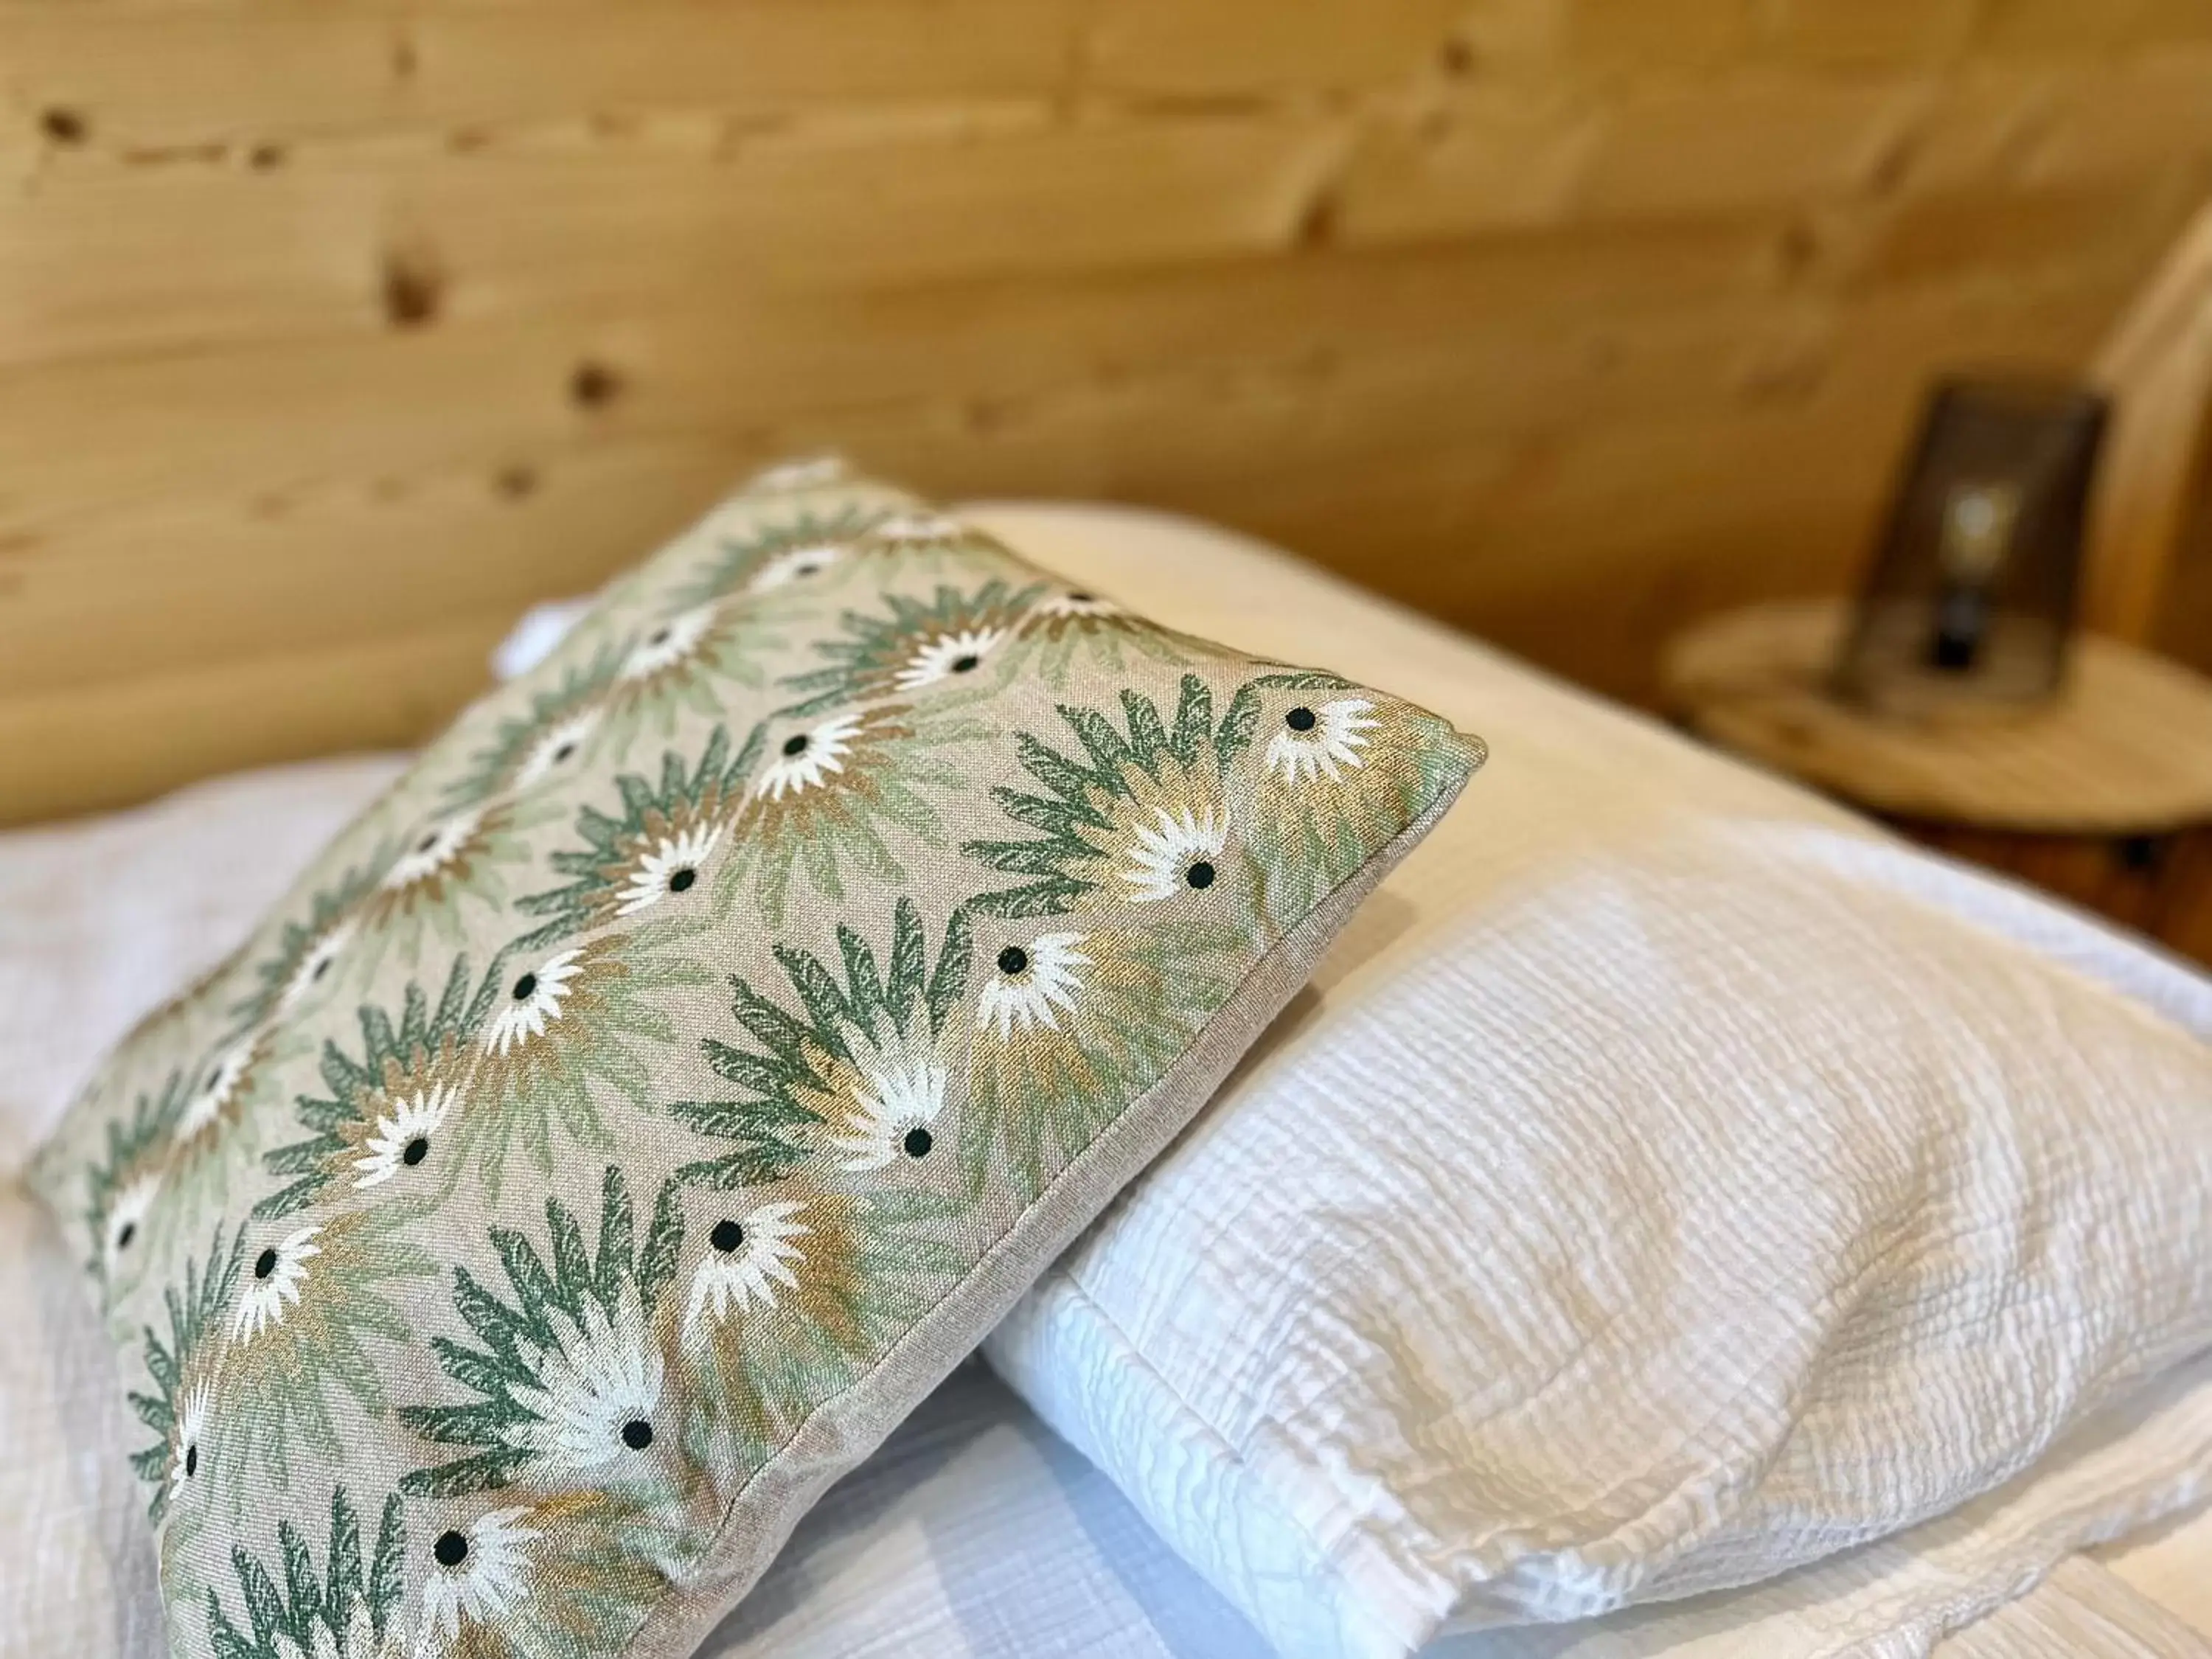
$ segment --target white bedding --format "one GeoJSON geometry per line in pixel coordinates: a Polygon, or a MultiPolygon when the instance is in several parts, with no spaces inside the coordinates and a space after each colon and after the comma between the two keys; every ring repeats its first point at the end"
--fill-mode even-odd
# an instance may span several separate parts
{"type": "MultiPolygon", "coordinates": [[[[810,1517],[769,1576],[703,1651],[752,1659],[902,1655],[915,1659],[1049,1659],[1085,1654],[1237,1659],[1265,1652],[1256,1635],[1153,1535],[1106,1479],[1054,1438],[988,1374],[971,1364],[810,1517]]],[[[0,836],[0,1167],[15,1168],[99,1051],[146,1008],[222,952],[319,843],[393,775],[397,760],[368,757],[219,780],[131,815],[0,836]]],[[[18,1185],[0,1193],[0,1407],[14,1452],[0,1462],[0,1654],[155,1656],[161,1650],[150,1562],[125,1457],[142,1433],[117,1402],[112,1365],[53,1232],[18,1185]]],[[[1942,1644],[1945,1659],[1997,1659],[2014,1654],[2212,1655],[2212,1519],[2175,1527],[2102,1565],[2076,1556],[2030,1595],[1942,1644]]],[[[1524,1637],[1467,1638],[1450,1648],[1455,1659],[1707,1652],[1711,1635],[1793,1597],[1788,1581],[1713,1607],[1524,1637]],[[1669,1619],[1693,1644],[1668,1645],[1669,1619]]],[[[1142,605],[1176,580],[1206,532],[1154,540],[1154,569],[1086,568],[1080,574],[1142,605]]],[[[2157,973],[2132,986],[2199,1030],[2212,1030],[2212,988],[2157,973]]],[[[1117,519],[1030,508],[1017,521],[1059,524],[1073,546],[1117,519]]],[[[1989,925],[2035,933],[2047,912],[1998,900],[1989,925]]],[[[1918,865],[1869,858],[1868,879],[1912,880],[1918,865]]],[[[1927,1637],[1903,1632],[1881,1658],[1927,1651],[1927,1637]]],[[[2125,953],[2076,965],[2127,981],[2125,953]]],[[[1255,617],[1283,602],[1264,591],[1248,596],[1255,617]]],[[[1581,718],[1616,718],[1575,698],[1581,718]]],[[[1527,676],[1530,696],[1561,694],[1527,676]]]]}

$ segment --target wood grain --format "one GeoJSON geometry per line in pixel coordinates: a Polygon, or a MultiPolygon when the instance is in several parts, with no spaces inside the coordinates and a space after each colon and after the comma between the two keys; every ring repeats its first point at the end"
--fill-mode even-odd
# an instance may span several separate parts
{"type": "Polygon", "coordinates": [[[2174,567],[2183,561],[2189,538],[2201,532],[2212,455],[2212,206],[2201,210],[2117,325],[2092,365],[2095,380],[2112,401],[2113,416],[2094,505],[2093,555],[2086,575],[2083,609],[2088,624],[2122,639],[2148,644],[2160,631],[2174,567]]]}
{"type": "MultiPolygon", "coordinates": [[[[1266,534],[1608,690],[1649,700],[1660,639],[1713,608],[1847,585],[1927,379],[1961,364],[2078,371],[2212,185],[2212,31],[2193,5],[2063,6],[2045,0],[380,0],[309,8],[233,0],[0,0],[0,822],[123,801],[210,769],[421,734],[477,683],[471,653],[528,600],[596,582],[777,450],[830,441],[943,493],[1091,495],[1188,509],[1266,534]]],[[[2212,592],[2185,560],[2174,592],[2212,592]]]]}

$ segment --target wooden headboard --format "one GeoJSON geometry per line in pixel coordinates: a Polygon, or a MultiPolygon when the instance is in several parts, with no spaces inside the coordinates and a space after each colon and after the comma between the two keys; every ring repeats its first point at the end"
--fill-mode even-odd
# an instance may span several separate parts
{"type": "Polygon", "coordinates": [[[437,0],[293,6],[242,0],[0,0],[0,822],[118,804],[228,766],[417,737],[482,683],[483,651],[524,602],[595,583],[773,453],[826,442],[935,492],[1119,498],[1190,510],[1268,536],[1613,693],[1645,695],[1660,640],[1705,608],[1848,580],[1925,379],[1937,368],[2001,361],[2078,368],[2204,192],[2212,145],[2212,46],[2201,5],[1948,0],[437,0]]]}

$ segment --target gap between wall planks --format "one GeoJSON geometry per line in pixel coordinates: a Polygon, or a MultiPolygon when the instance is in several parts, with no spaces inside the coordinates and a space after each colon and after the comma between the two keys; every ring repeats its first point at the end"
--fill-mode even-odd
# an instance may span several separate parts
{"type": "Polygon", "coordinates": [[[1849,581],[1929,374],[1993,362],[2078,370],[2212,181],[2212,3],[2196,0],[444,0],[289,9],[234,0],[0,0],[0,822],[117,805],[229,766],[419,737],[481,684],[480,653],[525,602],[590,586],[697,512],[735,473],[781,449],[830,441],[943,494],[1093,495],[1185,508],[1260,532],[1615,694],[1647,697],[1658,644],[1705,610],[1849,581]]]}

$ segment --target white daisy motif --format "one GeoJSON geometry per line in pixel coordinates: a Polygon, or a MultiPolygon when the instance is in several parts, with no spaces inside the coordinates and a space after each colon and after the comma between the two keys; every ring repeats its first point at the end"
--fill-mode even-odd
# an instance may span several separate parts
{"type": "Polygon", "coordinates": [[[483,1039],[486,1048],[494,1054],[502,1054],[543,1034],[562,1017],[562,1009],[571,985],[581,972],[581,950],[569,950],[557,954],[518,975],[509,986],[507,1000],[487,1027],[483,1039]]]}
{"type": "Polygon", "coordinates": [[[1215,863],[1226,843],[1229,823],[1225,811],[1212,806],[1198,815],[1187,805],[1172,812],[1165,807],[1155,807],[1156,823],[1138,829],[1135,845],[1129,849],[1127,865],[1119,872],[1133,902],[1165,900],[1186,886],[1200,890],[1212,884],[1217,872],[1215,863]]]}
{"type": "Polygon", "coordinates": [[[330,973],[354,936],[357,925],[349,919],[328,929],[313,943],[295,969],[279,996],[278,1011],[288,1012],[297,1006],[329,977],[330,973]]]}
{"type": "Polygon", "coordinates": [[[226,1049],[210,1066],[201,1083],[188,1099],[172,1133],[178,1143],[188,1142],[211,1127],[232,1102],[256,1055],[258,1039],[251,1036],[226,1049]]]}
{"type": "Polygon", "coordinates": [[[422,1638],[425,1644],[436,1637],[449,1644],[459,1640],[464,1619],[478,1626],[493,1623],[527,1595],[528,1547],[543,1534],[520,1523],[528,1510],[517,1507],[486,1512],[465,1528],[450,1528],[435,1536],[430,1553],[435,1569],[424,1579],[422,1594],[422,1638]]]}
{"type": "Polygon", "coordinates": [[[353,1164],[356,1188],[374,1187],[422,1162],[430,1150],[430,1137],[441,1127],[458,1099],[458,1091],[443,1084],[434,1085],[397,1102],[376,1121],[353,1164]]]}
{"type": "Polygon", "coordinates": [[[106,1253],[112,1267],[135,1243],[160,1187],[160,1171],[149,1169],[134,1177],[117,1191],[108,1208],[105,1226],[106,1253]]]}
{"type": "Polygon", "coordinates": [[[276,1244],[264,1247],[252,1262],[231,1323],[234,1340],[251,1341],[263,1330],[282,1325],[291,1307],[298,1302],[307,1275],[307,1262],[322,1253],[315,1241],[321,1229],[312,1225],[293,1233],[276,1244]]]}
{"type": "Polygon", "coordinates": [[[544,732],[531,747],[516,772],[515,783],[517,788],[528,787],[572,760],[582,750],[602,718],[599,710],[586,710],[559,722],[544,732]]]}
{"type": "Polygon", "coordinates": [[[611,1320],[596,1297],[584,1297],[581,1324],[561,1312],[550,1316],[558,1346],[524,1355],[537,1379],[536,1386],[513,1389],[512,1398],[531,1418],[507,1432],[509,1443],[534,1454],[533,1472],[561,1482],[599,1470],[653,1446],[656,1431],[652,1419],[663,1392],[663,1361],[648,1336],[636,1297],[626,1290],[611,1320]]]}
{"type": "Polygon", "coordinates": [[[617,670],[618,678],[628,682],[647,678],[680,663],[696,651],[714,625],[720,611],[716,605],[710,603],[690,609],[656,625],[632,647],[617,670]]]}
{"type": "Polygon", "coordinates": [[[668,837],[644,856],[631,872],[620,896],[616,913],[625,917],[650,908],[673,892],[687,891],[696,881],[699,868],[720,841],[722,832],[720,826],[701,825],[668,837]]]}
{"type": "Polygon", "coordinates": [[[902,691],[913,691],[951,677],[972,672],[1006,635],[1005,629],[988,628],[937,636],[919,647],[895,678],[896,687],[902,691]]]}
{"type": "Polygon", "coordinates": [[[840,1168],[852,1172],[884,1168],[902,1154],[916,1159],[927,1155],[935,1142],[932,1127],[944,1109],[947,1079],[946,1066],[933,1061],[886,1059],[864,1070],[865,1085],[857,1091],[849,1112],[827,1139],[828,1146],[847,1155],[840,1168]]]}
{"type": "Polygon", "coordinates": [[[482,822],[482,811],[471,810],[459,812],[423,830],[387,871],[380,884],[386,890],[396,890],[430,879],[450,866],[464,851],[482,822]]]}
{"type": "Polygon", "coordinates": [[[868,534],[876,539],[920,544],[939,544],[960,540],[968,533],[962,523],[944,514],[919,511],[892,514],[871,526],[868,534]]]}
{"type": "Polygon", "coordinates": [[[193,1385],[185,1394],[175,1413],[173,1436],[175,1449],[169,1473],[169,1490],[173,1502],[187,1483],[198,1476],[202,1456],[200,1448],[206,1433],[211,1411],[212,1394],[209,1384],[203,1381],[193,1385]]]}
{"type": "Polygon", "coordinates": [[[854,737],[862,730],[863,720],[854,716],[841,716],[783,739],[772,760],[751,786],[752,795],[780,801],[785,795],[818,787],[828,776],[842,771],[854,737]]]}
{"type": "Polygon", "coordinates": [[[1364,699],[1349,698],[1324,702],[1318,709],[1303,705],[1290,709],[1264,751],[1265,766],[1295,784],[1309,781],[1324,773],[1334,781],[1344,766],[1358,769],[1365,764],[1359,752],[1369,744],[1367,734],[1382,723],[1371,716],[1374,705],[1364,699]]]}
{"type": "Polygon", "coordinates": [[[996,973],[985,985],[977,1004],[977,1030],[995,1030],[1001,1039],[1037,1025],[1058,1030],[1058,1011],[1073,1009],[1082,982],[1079,969],[1091,966],[1092,959],[1078,949],[1088,936],[1077,932],[1037,935],[1027,946],[1008,945],[998,954],[996,973]]]}
{"type": "Polygon", "coordinates": [[[797,1218],[805,1206],[799,1201],[781,1200],[759,1206],[739,1218],[726,1218],[716,1224],[708,1234],[709,1250],[694,1273],[684,1322],[686,1338],[693,1336],[710,1320],[719,1323],[734,1311],[744,1314],[757,1302],[764,1311],[776,1307],[781,1288],[796,1288],[799,1283],[791,1264],[805,1261],[805,1250],[795,1242],[810,1235],[813,1230],[797,1218]]]}
{"type": "Polygon", "coordinates": [[[840,457],[830,453],[789,460],[763,469],[747,481],[741,492],[749,495],[784,494],[824,487],[838,483],[848,476],[848,464],[840,457]]]}
{"type": "Polygon", "coordinates": [[[765,562],[745,585],[750,592],[770,592],[818,574],[844,557],[844,550],[833,543],[802,544],[787,550],[765,562]]]}

